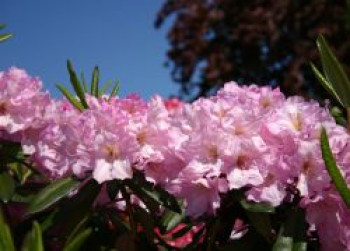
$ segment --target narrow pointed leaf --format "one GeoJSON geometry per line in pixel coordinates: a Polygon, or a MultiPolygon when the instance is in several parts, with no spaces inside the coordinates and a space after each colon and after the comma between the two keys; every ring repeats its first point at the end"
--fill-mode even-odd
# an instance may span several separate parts
{"type": "Polygon", "coordinates": [[[324,72],[326,77],[330,83],[344,105],[344,106],[349,107],[350,105],[350,82],[343,68],[337,59],[328,45],[324,37],[320,35],[317,40],[317,45],[321,56],[321,60],[324,72]]]}
{"type": "Polygon", "coordinates": [[[111,91],[109,99],[113,98],[114,97],[117,95],[120,88],[120,84],[119,81],[117,81],[113,89],[112,88],[112,93],[111,91]]]}
{"type": "Polygon", "coordinates": [[[332,86],[328,81],[316,67],[313,63],[310,64],[313,71],[320,84],[338,101],[343,107],[344,105],[339,97],[335,91],[332,86]]]}
{"type": "Polygon", "coordinates": [[[307,251],[307,242],[294,242],[292,251],[307,251]]]}
{"type": "Polygon", "coordinates": [[[79,188],[79,192],[74,196],[60,205],[60,209],[57,214],[53,219],[54,223],[52,227],[61,231],[68,235],[74,234],[76,227],[86,222],[90,216],[92,212],[92,205],[98,195],[100,191],[101,187],[95,180],[91,179],[79,188]]]}
{"type": "Polygon", "coordinates": [[[5,202],[8,202],[12,197],[15,191],[15,182],[12,177],[12,176],[7,173],[7,172],[4,172],[0,173],[0,199],[5,202]]]}
{"type": "Polygon", "coordinates": [[[170,211],[167,211],[162,219],[162,221],[161,223],[165,230],[167,232],[174,228],[185,218],[184,214],[179,214],[175,212],[168,210],[170,211]]]}
{"type": "Polygon", "coordinates": [[[78,100],[77,101],[75,97],[73,97],[73,96],[66,88],[60,85],[56,85],[57,89],[60,90],[60,91],[67,99],[72,105],[80,111],[83,111],[84,109],[84,108],[78,100]]]}
{"type": "Polygon", "coordinates": [[[289,237],[281,236],[279,236],[276,241],[274,245],[273,246],[272,251],[293,251],[293,238],[289,237]]]}
{"type": "Polygon", "coordinates": [[[88,213],[86,216],[82,218],[82,219],[74,228],[68,237],[66,242],[68,243],[72,241],[76,236],[80,234],[81,230],[82,232],[83,230],[90,219],[90,215],[88,213]]]}
{"type": "Polygon", "coordinates": [[[25,196],[20,194],[14,193],[11,199],[12,202],[25,203],[30,203],[28,202],[32,201],[33,197],[34,197],[33,195],[29,195],[25,196]]]}
{"type": "Polygon", "coordinates": [[[95,65],[92,76],[91,89],[91,95],[96,96],[94,97],[98,97],[99,92],[98,90],[99,74],[99,68],[96,66],[95,65]]]}
{"type": "Polygon", "coordinates": [[[131,190],[133,190],[136,195],[145,203],[149,210],[153,211],[157,211],[159,207],[159,206],[163,206],[175,212],[179,213],[183,212],[178,202],[174,197],[174,196],[170,194],[161,188],[156,186],[152,187],[151,185],[147,183],[141,184],[138,183],[133,180],[125,180],[126,183],[131,190]]]}
{"type": "Polygon", "coordinates": [[[288,224],[288,220],[286,223],[281,226],[281,227],[276,240],[272,248],[272,251],[292,251],[293,249],[293,237],[288,235],[287,237],[284,233],[285,231],[285,225],[288,224]]]}
{"type": "Polygon", "coordinates": [[[0,211],[0,250],[13,251],[15,251],[13,240],[10,229],[7,223],[5,222],[4,217],[1,210],[0,211]]]}
{"type": "Polygon", "coordinates": [[[182,222],[185,217],[184,211],[183,208],[183,203],[179,201],[179,205],[182,210],[182,212],[180,213],[175,212],[168,209],[166,209],[164,214],[160,222],[163,229],[167,232],[174,228],[175,227],[181,222],[182,222]]]}
{"type": "Polygon", "coordinates": [[[43,241],[42,236],[42,231],[39,224],[35,221],[34,221],[32,230],[28,233],[23,244],[22,251],[44,251],[43,241]]]}
{"type": "Polygon", "coordinates": [[[337,166],[336,162],[330,148],[329,143],[328,137],[325,129],[323,128],[322,127],[321,138],[321,144],[322,156],[329,174],[332,179],[337,190],[346,204],[349,209],[350,207],[350,192],[347,186],[347,184],[340,171],[338,167],[337,166]]]}
{"type": "Polygon", "coordinates": [[[3,33],[5,34],[0,34],[0,42],[2,42],[8,39],[13,36],[11,33],[3,33]]]}
{"type": "Polygon", "coordinates": [[[68,243],[66,245],[63,250],[64,251],[77,251],[81,250],[81,247],[87,239],[88,239],[92,232],[92,230],[93,229],[90,228],[86,229],[81,232],[73,239],[68,243]]]}
{"type": "Polygon", "coordinates": [[[63,179],[57,180],[52,183],[39,192],[33,199],[29,205],[27,212],[27,213],[31,214],[42,211],[43,210],[49,207],[58,201],[62,198],[66,196],[72,191],[79,186],[79,182],[74,180],[71,178],[67,178],[63,179]]]}
{"type": "Polygon", "coordinates": [[[88,105],[86,101],[84,91],[80,82],[76,74],[70,61],[68,59],[67,64],[67,68],[70,76],[70,80],[75,92],[80,100],[83,107],[86,109],[88,108],[88,105]]]}
{"type": "Polygon", "coordinates": [[[246,210],[250,212],[259,213],[273,213],[275,212],[275,208],[272,206],[266,203],[258,203],[250,201],[244,200],[244,199],[240,201],[241,206],[246,210]]]}
{"type": "Polygon", "coordinates": [[[50,228],[56,223],[55,221],[59,211],[58,209],[55,209],[47,215],[41,224],[41,228],[44,232],[50,228]]]}
{"type": "Polygon", "coordinates": [[[331,115],[333,116],[336,121],[336,123],[341,125],[345,127],[347,123],[346,119],[343,113],[339,108],[340,107],[335,106],[331,108],[331,115]]]}
{"type": "Polygon", "coordinates": [[[6,24],[0,24],[0,30],[5,28],[6,26],[6,24]]]}
{"type": "Polygon", "coordinates": [[[98,96],[99,96],[99,97],[105,94],[108,89],[112,86],[113,82],[111,79],[110,81],[109,81],[103,85],[101,89],[100,88],[98,96]]]}
{"type": "Polygon", "coordinates": [[[84,74],[82,71],[81,76],[81,78],[83,86],[84,92],[87,93],[88,91],[88,89],[84,74]]]}
{"type": "Polygon", "coordinates": [[[307,249],[307,245],[306,240],[308,226],[305,219],[305,210],[298,208],[293,208],[290,212],[287,218],[280,228],[278,236],[273,246],[273,251],[303,251],[307,249]]]}

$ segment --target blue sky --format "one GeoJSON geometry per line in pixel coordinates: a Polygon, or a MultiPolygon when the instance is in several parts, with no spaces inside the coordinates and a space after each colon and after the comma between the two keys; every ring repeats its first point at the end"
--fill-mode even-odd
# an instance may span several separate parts
{"type": "Polygon", "coordinates": [[[134,91],[147,99],[156,93],[165,97],[178,92],[178,86],[171,81],[170,70],[162,66],[166,59],[166,50],[168,46],[166,39],[167,28],[165,26],[160,30],[155,30],[153,24],[157,13],[163,2],[159,0],[149,0],[145,1],[133,0],[58,0],[54,1],[42,0],[1,0],[0,7],[0,22],[8,25],[5,32],[13,32],[15,36],[6,42],[0,45],[0,70],[4,70],[11,66],[16,66],[26,69],[30,75],[39,76],[48,90],[56,97],[61,96],[55,88],[55,84],[60,83],[68,85],[69,80],[66,68],[66,59],[71,59],[77,72],[84,71],[86,78],[90,80],[90,75],[94,66],[99,65],[102,82],[112,79],[119,79],[121,83],[121,96],[134,91]]]}

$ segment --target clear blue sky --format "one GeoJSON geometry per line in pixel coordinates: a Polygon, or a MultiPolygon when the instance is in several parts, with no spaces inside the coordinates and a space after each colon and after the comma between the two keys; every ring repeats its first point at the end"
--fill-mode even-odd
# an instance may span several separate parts
{"type": "Polygon", "coordinates": [[[86,78],[90,79],[93,66],[97,64],[100,68],[102,82],[112,79],[119,79],[121,83],[121,96],[134,91],[147,99],[156,93],[166,97],[172,94],[177,94],[178,86],[171,81],[170,70],[162,66],[166,59],[166,50],[168,46],[166,39],[167,28],[163,26],[162,30],[155,30],[153,25],[157,12],[164,1],[158,0],[99,0],[1,0],[0,7],[0,23],[5,23],[9,26],[4,31],[13,32],[15,36],[7,42],[0,44],[0,71],[4,70],[11,66],[16,66],[26,69],[30,74],[41,78],[45,87],[56,97],[60,95],[54,87],[55,83],[62,83],[68,86],[69,80],[66,68],[66,59],[71,59],[77,72],[84,71],[86,78]]]}

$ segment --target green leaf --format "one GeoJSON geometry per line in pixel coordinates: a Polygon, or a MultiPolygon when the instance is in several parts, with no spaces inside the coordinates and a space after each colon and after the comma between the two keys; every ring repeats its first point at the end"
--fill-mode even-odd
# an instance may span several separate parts
{"type": "Polygon", "coordinates": [[[78,233],[79,235],[80,230],[85,227],[85,226],[88,222],[90,218],[90,215],[87,214],[74,228],[73,231],[72,231],[67,239],[67,243],[69,242],[77,236],[78,233]]]}
{"type": "Polygon", "coordinates": [[[26,195],[26,196],[16,193],[14,193],[11,199],[12,202],[27,203],[31,202],[34,197],[34,195],[26,195]]]}
{"type": "Polygon", "coordinates": [[[176,198],[161,187],[160,186],[156,186],[152,189],[154,189],[153,195],[160,199],[159,200],[163,206],[173,211],[181,214],[182,213],[182,209],[177,199],[176,198]]]}
{"type": "Polygon", "coordinates": [[[92,179],[87,182],[80,188],[76,195],[68,200],[63,202],[60,206],[59,210],[52,220],[53,225],[49,226],[67,234],[73,233],[73,236],[75,230],[78,225],[84,224],[88,219],[91,215],[92,209],[92,204],[95,200],[100,191],[101,187],[95,180],[92,179]]]}
{"type": "Polygon", "coordinates": [[[85,109],[87,109],[89,108],[85,98],[85,94],[81,84],[76,74],[70,61],[71,60],[67,60],[67,68],[70,76],[70,80],[75,92],[80,100],[82,105],[85,109]]]}
{"type": "Polygon", "coordinates": [[[276,241],[273,246],[273,251],[303,251],[307,249],[306,236],[306,232],[308,228],[305,219],[305,211],[300,208],[293,208],[285,222],[281,225],[279,233],[276,241]]]}
{"type": "Polygon", "coordinates": [[[32,230],[28,233],[26,237],[22,247],[22,251],[44,251],[44,249],[42,237],[42,232],[39,224],[35,221],[34,220],[32,230]]]}
{"type": "Polygon", "coordinates": [[[292,251],[307,251],[307,242],[296,242],[293,244],[293,248],[292,251]]]}
{"type": "Polygon", "coordinates": [[[6,24],[0,24],[0,30],[5,28],[6,26],[6,24]]]}
{"type": "Polygon", "coordinates": [[[41,224],[41,228],[44,232],[52,227],[56,222],[57,215],[59,210],[57,208],[55,209],[46,216],[41,224]]]}
{"type": "Polygon", "coordinates": [[[99,97],[105,94],[108,89],[112,86],[113,82],[111,79],[110,81],[106,82],[102,87],[100,90],[98,95],[99,97]]]}
{"type": "Polygon", "coordinates": [[[240,201],[241,206],[246,210],[250,212],[261,213],[275,213],[275,208],[272,206],[266,203],[258,203],[250,201],[244,199],[240,201]]]}
{"type": "Polygon", "coordinates": [[[287,237],[280,235],[277,239],[273,247],[272,251],[293,251],[293,238],[289,237],[287,237]]]}
{"type": "Polygon", "coordinates": [[[10,33],[2,33],[4,34],[0,34],[0,42],[2,42],[8,39],[14,35],[10,33]]]}
{"type": "Polygon", "coordinates": [[[5,221],[2,211],[1,209],[0,211],[0,250],[13,251],[15,251],[13,240],[10,229],[8,225],[5,221]]]}
{"type": "Polygon", "coordinates": [[[67,89],[61,85],[56,85],[56,86],[67,99],[70,103],[80,111],[83,111],[84,109],[84,108],[79,101],[78,102],[67,89]]]}
{"type": "Polygon", "coordinates": [[[340,99],[342,104],[346,107],[350,107],[350,82],[343,68],[338,60],[328,45],[324,37],[320,35],[317,40],[317,45],[321,56],[321,60],[324,72],[327,79],[330,83],[340,99]]]}
{"type": "MultiPolygon", "coordinates": [[[[174,228],[175,227],[181,222],[183,221],[185,217],[184,210],[182,210],[182,213],[179,213],[166,209],[164,214],[160,222],[162,227],[167,232],[174,228]]],[[[183,205],[183,203],[182,202],[179,203],[180,207],[181,209],[183,205]]]]}
{"type": "Polygon", "coordinates": [[[170,194],[160,187],[151,185],[152,184],[145,181],[139,182],[133,179],[134,180],[125,180],[125,182],[131,190],[133,190],[136,195],[145,203],[149,210],[153,211],[157,211],[160,205],[165,207],[175,212],[180,213],[182,212],[182,210],[174,196],[170,194]]]}
{"type": "Polygon", "coordinates": [[[343,107],[344,105],[332,86],[328,81],[316,67],[312,62],[311,64],[310,64],[313,71],[320,84],[338,101],[343,107]]]}
{"type": "Polygon", "coordinates": [[[7,173],[7,172],[4,172],[0,173],[0,199],[6,203],[7,202],[11,199],[15,191],[15,182],[12,177],[12,176],[7,173]]]}
{"type": "Polygon", "coordinates": [[[347,123],[346,119],[343,113],[339,108],[340,107],[335,106],[331,108],[331,114],[334,118],[336,121],[336,123],[341,125],[345,127],[346,127],[347,123]]]}
{"type": "Polygon", "coordinates": [[[88,89],[84,74],[84,72],[81,72],[81,78],[84,91],[86,94],[88,91],[88,89]]]}
{"type": "MultiPolygon", "coordinates": [[[[28,168],[19,161],[16,161],[7,165],[9,169],[13,173],[17,180],[19,180],[21,185],[25,184],[26,181],[31,175],[33,173],[31,169],[28,168]]],[[[20,158],[23,159],[24,157],[20,152],[19,154],[21,155],[20,158]]]]}
{"type": "Polygon", "coordinates": [[[77,234],[75,238],[70,241],[70,242],[66,244],[63,250],[66,251],[79,251],[81,247],[87,239],[88,239],[92,232],[92,230],[93,229],[89,228],[82,231],[78,234],[77,234]]]}
{"type": "Polygon", "coordinates": [[[116,96],[117,95],[120,88],[120,84],[119,81],[117,81],[113,89],[112,88],[112,92],[110,94],[109,99],[110,99],[116,96]]]}
{"type": "Polygon", "coordinates": [[[52,205],[58,201],[62,198],[66,196],[71,192],[78,187],[80,183],[76,181],[71,178],[67,178],[63,179],[57,180],[52,183],[46,187],[37,194],[35,196],[29,205],[27,212],[28,214],[32,214],[44,210],[52,205]]]}
{"type": "Polygon", "coordinates": [[[347,184],[340,171],[336,164],[336,162],[331,151],[327,134],[325,128],[322,128],[321,137],[321,144],[322,156],[326,166],[328,172],[337,190],[341,196],[348,208],[350,208],[350,192],[347,186],[347,184]]]}
{"type": "Polygon", "coordinates": [[[99,68],[96,66],[95,66],[93,71],[91,85],[91,95],[94,95],[92,96],[98,97],[99,93],[98,87],[99,77],[99,68]]]}

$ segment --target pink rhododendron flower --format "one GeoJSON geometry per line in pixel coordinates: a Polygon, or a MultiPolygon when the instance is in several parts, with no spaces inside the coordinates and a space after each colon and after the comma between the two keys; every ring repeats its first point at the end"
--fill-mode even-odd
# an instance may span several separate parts
{"type": "Polygon", "coordinates": [[[51,102],[48,94],[41,92],[42,85],[39,79],[28,76],[26,71],[13,67],[8,70],[8,71],[0,73],[0,131],[4,130],[6,132],[10,134],[25,130],[30,127],[38,127],[40,124],[40,120],[44,114],[46,106],[51,102]]]}
{"type": "Polygon", "coordinates": [[[333,250],[337,251],[350,250],[350,211],[345,205],[341,198],[335,193],[331,192],[322,200],[315,203],[309,204],[306,208],[306,218],[311,227],[312,228],[316,229],[320,239],[321,246],[321,250],[333,250]]]}
{"type": "Polygon", "coordinates": [[[132,169],[131,164],[133,160],[133,156],[138,150],[138,146],[136,140],[127,133],[121,129],[119,130],[115,130],[115,132],[110,132],[102,131],[101,133],[97,134],[95,138],[93,154],[95,159],[94,164],[93,173],[92,177],[100,183],[110,180],[117,179],[121,179],[132,178],[132,169]]]}
{"type": "MultiPolygon", "coordinates": [[[[305,208],[308,222],[318,233],[323,250],[346,250],[350,244],[350,218],[349,211],[335,192],[334,186],[324,166],[320,149],[320,133],[322,127],[326,128],[333,153],[346,180],[350,185],[350,136],[344,128],[337,125],[327,110],[314,101],[306,101],[300,97],[285,97],[279,90],[268,87],[240,86],[233,82],[228,83],[213,97],[200,99],[192,103],[183,103],[176,99],[165,100],[156,95],[147,102],[134,94],[122,98],[103,96],[98,98],[85,94],[90,109],[79,112],[66,100],[54,100],[41,90],[41,81],[28,75],[25,71],[15,68],[0,73],[0,139],[21,142],[24,154],[29,155],[36,168],[51,178],[59,178],[72,175],[82,178],[91,177],[101,184],[116,179],[122,180],[132,178],[135,172],[142,172],[148,181],[160,186],[184,202],[186,215],[196,218],[206,215],[215,215],[220,206],[222,197],[230,191],[244,189],[246,200],[267,203],[277,208],[291,197],[289,188],[293,187],[301,198],[299,206],[305,208]]],[[[140,206],[144,206],[138,197],[132,196],[132,202],[140,206]]],[[[121,211],[125,209],[124,201],[115,204],[121,211]]],[[[107,196],[101,196],[101,201],[107,200],[107,196]]]]}

